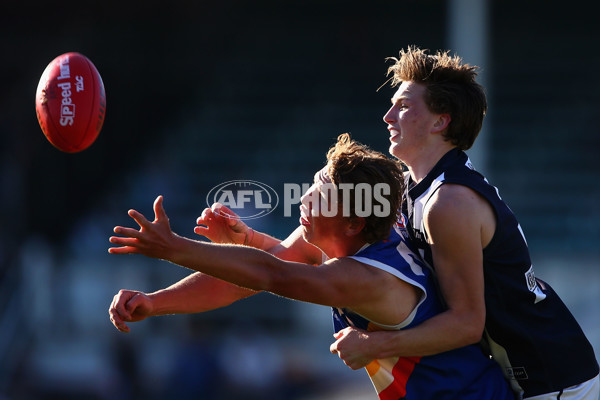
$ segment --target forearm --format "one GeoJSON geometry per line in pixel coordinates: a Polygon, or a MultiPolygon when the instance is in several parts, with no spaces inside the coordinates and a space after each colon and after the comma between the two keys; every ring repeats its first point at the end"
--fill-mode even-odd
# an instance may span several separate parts
{"type": "Polygon", "coordinates": [[[369,338],[365,344],[365,352],[372,358],[385,358],[395,356],[426,356],[444,352],[479,342],[483,332],[478,332],[470,328],[472,323],[465,317],[459,318],[450,311],[446,311],[427,320],[415,327],[399,331],[381,331],[368,333],[369,338]]]}
{"type": "Polygon", "coordinates": [[[152,299],[154,307],[153,315],[159,315],[203,312],[227,306],[236,301],[250,296],[256,293],[256,292],[218,279],[208,275],[196,272],[168,287],[147,295],[152,299]]]}
{"type": "Polygon", "coordinates": [[[268,290],[270,278],[276,276],[277,272],[276,268],[282,261],[264,251],[239,245],[229,245],[195,241],[184,237],[177,237],[171,252],[166,259],[171,262],[195,271],[200,272],[244,288],[256,290],[268,290]]]}

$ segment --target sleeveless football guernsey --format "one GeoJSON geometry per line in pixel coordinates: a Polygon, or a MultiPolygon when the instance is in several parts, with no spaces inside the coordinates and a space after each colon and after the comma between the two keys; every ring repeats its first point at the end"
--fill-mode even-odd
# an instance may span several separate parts
{"type": "MultiPolygon", "coordinates": [[[[381,400],[415,399],[420,400],[514,400],[513,395],[498,365],[482,352],[478,345],[469,346],[427,357],[398,357],[376,360],[370,363],[366,369],[381,400]]],[[[410,251],[401,235],[407,235],[403,227],[398,225],[392,230],[388,239],[364,247],[351,258],[373,267],[383,270],[416,287],[421,294],[420,301],[409,317],[398,326],[386,326],[378,325],[347,309],[333,308],[334,328],[336,332],[348,326],[372,331],[377,330],[396,330],[412,327],[441,312],[443,308],[435,290],[431,271],[410,251]]]]}
{"type": "Polygon", "coordinates": [[[523,398],[560,390],[589,380],[598,375],[598,366],[593,349],[576,320],[559,297],[548,284],[535,277],[525,237],[513,213],[501,198],[496,188],[489,184],[485,177],[474,170],[466,154],[458,149],[453,149],[445,155],[422,181],[416,184],[407,176],[407,190],[403,204],[403,221],[406,225],[410,240],[428,264],[435,268],[423,223],[423,211],[431,197],[441,185],[448,183],[463,185],[477,192],[490,203],[496,215],[496,230],[490,243],[483,251],[483,259],[486,311],[486,319],[483,346],[501,365],[515,392],[523,398]]]}

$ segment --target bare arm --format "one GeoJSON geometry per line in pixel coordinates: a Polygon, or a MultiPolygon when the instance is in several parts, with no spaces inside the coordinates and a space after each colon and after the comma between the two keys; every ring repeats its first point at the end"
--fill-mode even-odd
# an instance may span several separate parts
{"type": "Polygon", "coordinates": [[[161,315],[177,313],[195,313],[209,311],[229,305],[238,300],[253,295],[256,291],[243,288],[201,273],[194,273],[166,288],[153,292],[148,295],[156,304],[154,315],[161,315]]]}
{"type": "MultiPolygon", "coordinates": [[[[114,297],[109,309],[110,320],[116,328],[124,332],[130,332],[126,322],[136,322],[152,316],[169,314],[202,312],[226,306],[236,301],[252,295],[257,292],[201,273],[197,272],[168,287],[149,294],[134,290],[120,290],[114,297]]],[[[194,229],[196,233],[203,235],[214,241],[232,243],[242,243],[246,240],[248,245],[275,252],[278,257],[291,259],[297,261],[313,261],[320,257],[321,251],[305,242],[302,237],[295,232],[283,242],[263,233],[253,232],[249,237],[247,225],[225,206],[216,204],[206,209],[198,220],[198,226],[194,229]]]]}
{"type": "Polygon", "coordinates": [[[199,273],[194,273],[166,288],[147,294],[139,291],[122,289],[114,297],[109,310],[110,320],[116,328],[123,332],[131,331],[125,322],[136,322],[154,316],[170,314],[203,312],[226,306],[240,299],[250,296],[257,292],[222,281],[210,276],[199,273]]]}
{"type": "Polygon", "coordinates": [[[249,227],[232,211],[227,207],[216,202],[210,208],[206,208],[197,220],[198,226],[194,229],[195,233],[206,237],[216,243],[223,243],[242,244],[264,250],[284,260],[301,262],[316,265],[322,264],[323,254],[319,249],[305,241],[302,236],[302,230],[300,226],[283,241],[261,232],[256,231],[249,227]]]}
{"type": "Polygon", "coordinates": [[[244,246],[216,244],[196,241],[177,235],[171,231],[167,216],[162,206],[162,198],[159,196],[154,206],[156,216],[153,222],[148,221],[144,216],[134,211],[130,211],[130,216],[139,224],[140,229],[116,227],[114,232],[122,236],[111,236],[110,242],[120,247],[113,247],[108,250],[116,254],[128,254],[135,253],[170,261],[177,264],[253,290],[264,290],[293,299],[324,305],[352,308],[383,323],[399,323],[414,309],[417,295],[412,287],[386,272],[365,265],[357,261],[345,258],[332,260],[317,268],[309,264],[285,261],[263,251],[244,246]],[[401,305],[397,307],[389,307],[390,304],[401,305]]]}
{"type": "Polygon", "coordinates": [[[448,306],[448,310],[428,320],[413,328],[396,332],[365,332],[349,329],[339,333],[330,350],[339,355],[351,368],[360,368],[373,359],[392,356],[424,356],[443,352],[477,342],[481,339],[485,322],[484,284],[483,277],[483,249],[488,243],[495,228],[495,217],[490,205],[468,188],[456,185],[443,185],[427,210],[424,222],[429,235],[437,275],[443,295],[448,306]]]}
{"type": "Polygon", "coordinates": [[[212,241],[216,243],[222,243],[241,244],[265,250],[275,246],[281,242],[280,240],[263,233],[255,231],[242,221],[239,216],[227,207],[219,203],[214,203],[210,208],[206,208],[197,220],[197,226],[193,229],[196,234],[204,236],[212,241]]]}

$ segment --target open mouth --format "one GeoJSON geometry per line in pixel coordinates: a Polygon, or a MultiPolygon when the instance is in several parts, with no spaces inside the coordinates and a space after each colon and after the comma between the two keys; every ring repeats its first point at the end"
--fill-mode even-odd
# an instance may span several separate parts
{"type": "Polygon", "coordinates": [[[388,130],[390,135],[389,140],[391,141],[397,137],[400,136],[400,131],[390,126],[389,125],[388,130]]]}
{"type": "Polygon", "coordinates": [[[310,221],[309,223],[308,219],[301,215],[299,219],[299,223],[303,226],[310,226],[310,221]]]}

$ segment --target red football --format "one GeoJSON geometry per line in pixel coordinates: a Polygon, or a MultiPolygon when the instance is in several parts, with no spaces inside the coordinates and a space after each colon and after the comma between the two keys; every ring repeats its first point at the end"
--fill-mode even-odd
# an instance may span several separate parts
{"type": "Polygon", "coordinates": [[[103,82],[96,68],[90,60],[82,54],[74,52],[70,52],[61,55],[54,59],[45,69],[38,84],[36,95],[36,110],[38,121],[43,132],[52,145],[64,152],[73,153],[81,151],[89,147],[96,139],[101,130],[104,121],[106,105],[106,98],[103,82]]]}

